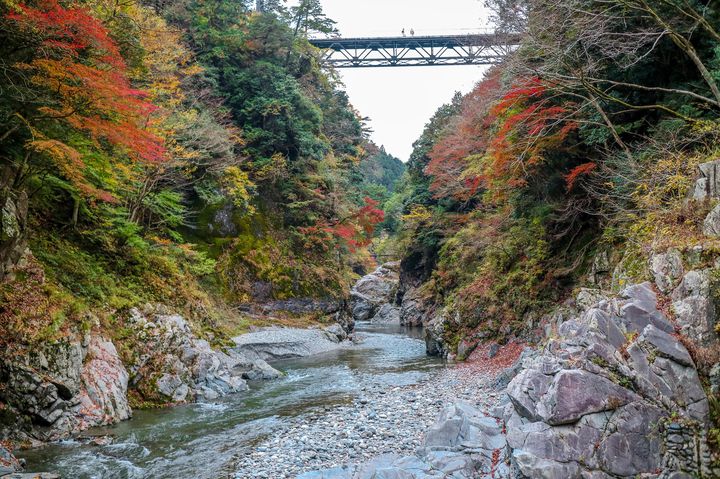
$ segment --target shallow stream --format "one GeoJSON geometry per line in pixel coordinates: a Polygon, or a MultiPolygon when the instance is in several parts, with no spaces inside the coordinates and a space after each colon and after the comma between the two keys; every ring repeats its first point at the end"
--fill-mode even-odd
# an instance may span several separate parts
{"type": "Polygon", "coordinates": [[[363,339],[359,344],[323,355],[274,363],[274,367],[286,373],[281,379],[251,383],[249,392],[229,396],[209,404],[195,404],[165,409],[135,412],[132,419],[114,426],[89,430],[85,436],[110,436],[113,443],[106,445],[92,445],[86,440],[65,441],[19,454],[26,459],[28,471],[50,471],[58,473],[65,479],[212,479],[242,476],[242,471],[234,471],[234,459],[277,430],[283,421],[340,404],[350,403],[365,389],[415,384],[426,378],[444,365],[439,359],[427,357],[420,329],[362,324],[356,328],[357,336],[363,339]]]}

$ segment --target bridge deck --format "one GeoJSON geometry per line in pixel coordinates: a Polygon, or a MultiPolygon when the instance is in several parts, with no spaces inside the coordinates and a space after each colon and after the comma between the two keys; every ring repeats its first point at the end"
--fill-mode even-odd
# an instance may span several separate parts
{"type": "Polygon", "coordinates": [[[451,35],[447,36],[414,36],[400,37],[350,38],[309,39],[310,43],[321,49],[332,49],[337,51],[345,49],[368,49],[391,48],[426,48],[442,46],[447,47],[505,45],[518,45],[520,36],[513,35],[489,33],[485,34],[451,35]]]}
{"type": "Polygon", "coordinates": [[[445,65],[483,65],[497,63],[521,41],[519,35],[494,33],[460,35],[363,38],[343,38],[313,39],[309,40],[311,44],[325,51],[322,62],[338,68],[445,65]]]}

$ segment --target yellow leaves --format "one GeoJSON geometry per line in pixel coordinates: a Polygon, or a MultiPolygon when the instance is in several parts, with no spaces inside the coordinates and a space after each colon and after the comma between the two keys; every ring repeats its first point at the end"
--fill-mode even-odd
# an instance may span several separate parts
{"type": "Polygon", "coordinates": [[[182,72],[186,77],[198,75],[203,72],[205,71],[203,67],[196,63],[192,63],[191,65],[185,68],[181,69],[182,72]]]}
{"type": "Polygon", "coordinates": [[[247,173],[236,166],[232,166],[225,169],[221,181],[221,185],[225,191],[232,199],[235,206],[245,209],[248,214],[253,214],[255,210],[251,203],[253,196],[250,191],[255,187],[254,183],[250,180],[247,173]]]}
{"type": "Polygon", "coordinates": [[[19,5],[24,2],[20,2],[16,0],[0,0],[0,4],[8,10],[11,11],[16,12],[20,11],[19,5]]]}
{"type": "Polygon", "coordinates": [[[25,145],[27,149],[36,153],[47,155],[52,160],[65,172],[73,173],[82,168],[83,164],[81,155],[77,150],[57,140],[49,139],[42,139],[40,140],[32,140],[25,145]]]}
{"type": "Polygon", "coordinates": [[[632,195],[642,208],[649,211],[666,208],[684,200],[693,183],[698,164],[702,162],[701,158],[688,156],[683,154],[676,154],[662,157],[651,163],[651,167],[646,170],[646,174],[643,181],[637,184],[632,195]]]}
{"type": "Polygon", "coordinates": [[[425,205],[411,205],[410,213],[403,215],[402,220],[407,223],[418,224],[422,223],[428,220],[433,216],[431,212],[425,205]]]}
{"type": "Polygon", "coordinates": [[[269,181],[274,182],[287,176],[287,159],[282,153],[275,153],[271,158],[269,162],[254,172],[254,177],[259,181],[269,181]]]}

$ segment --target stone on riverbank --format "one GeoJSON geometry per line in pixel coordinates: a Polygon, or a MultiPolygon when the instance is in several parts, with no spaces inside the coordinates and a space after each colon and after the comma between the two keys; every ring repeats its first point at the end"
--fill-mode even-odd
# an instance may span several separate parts
{"type": "MultiPolygon", "coordinates": [[[[692,358],[673,330],[673,325],[658,308],[656,295],[648,283],[627,287],[618,298],[602,297],[579,316],[560,324],[558,337],[552,337],[541,350],[522,355],[520,366],[513,367],[504,405],[484,410],[470,403],[455,402],[443,410],[435,424],[426,431],[424,443],[414,456],[381,456],[362,464],[298,475],[302,479],[414,478],[573,479],[632,478],[638,477],[664,479],[679,477],[720,477],[720,471],[710,471],[706,435],[709,407],[692,358]],[[442,464],[435,462],[438,452],[444,455],[442,464]]],[[[493,382],[475,382],[475,398],[487,395],[493,382]]]]}
{"type": "Polygon", "coordinates": [[[396,306],[389,304],[383,304],[371,319],[370,322],[378,324],[400,324],[400,309],[396,306]]]}
{"type": "Polygon", "coordinates": [[[233,338],[235,345],[232,350],[254,361],[261,360],[277,360],[304,357],[336,350],[344,346],[337,333],[320,329],[271,328],[245,334],[233,338]]]}
{"type": "Polygon", "coordinates": [[[145,314],[134,308],[128,322],[139,348],[134,349],[130,368],[131,384],[145,400],[157,402],[179,402],[199,400],[212,400],[222,396],[247,390],[245,379],[264,379],[278,377],[280,373],[271,368],[262,358],[249,358],[236,351],[222,351],[213,349],[207,341],[196,337],[191,330],[189,324],[180,316],[149,310],[145,314]]]}
{"type": "Polygon", "coordinates": [[[705,459],[694,452],[706,450],[704,426],[707,422],[708,404],[693,363],[686,349],[672,333],[671,324],[657,308],[657,300],[648,283],[627,288],[620,299],[606,298],[577,318],[561,324],[558,338],[553,338],[539,354],[524,361],[524,369],[510,382],[507,391],[512,403],[506,407],[505,418],[513,467],[525,477],[569,478],[600,477],[666,477],[679,470],[674,465],[682,463],[693,471],[707,473],[705,459]],[[668,431],[677,427],[688,436],[687,449],[679,452],[668,441],[668,431]]]}

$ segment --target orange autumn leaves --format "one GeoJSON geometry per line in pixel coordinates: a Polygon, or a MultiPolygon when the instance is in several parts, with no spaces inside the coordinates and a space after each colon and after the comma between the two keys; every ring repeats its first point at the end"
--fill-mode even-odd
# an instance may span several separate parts
{"type": "Polygon", "coordinates": [[[83,8],[62,6],[55,0],[44,0],[32,7],[22,4],[6,17],[28,40],[29,47],[34,49],[32,60],[14,66],[26,74],[34,94],[39,98],[42,105],[22,119],[31,131],[32,137],[27,146],[29,153],[46,157],[66,180],[83,196],[106,201],[115,201],[113,195],[87,178],[85,154],[78,151],[76,143],[89,144],[91,149],[100,152],[112,151],[112,170],[122,170],[136,163],[144,164],[162,162],[166,155],[163,140],[151,132],[152,114],[158,108],[146,100],[146,94],[132,87],[128,78],[127,67],[115,43],[102,23],[83,8]]]}
{"type": "MultiPolygon", "coordinates": [[[[516,83],[508,90],[504,92],[500,80],[500,71],[496,69],[490,72],[464,100],[460,113],[450,125],[449,130],[434,146],[429,155],[430,159],[425,171],[431,178],[431,190],[437,198],[449,197],[459,201],[467,201],[480,192],[484,192],[487,199],[494,202],[507,198],[514,190],[525,186],[538,167],[544,163],[546,152],[557,149],[572,131],[577,130],[577,123],[569,119],[571,105],[556,105],[547,87],[537,77],[516,83]]],[[[588,173],[591,169],[578,170],[576,176],[588,173]]],[[[569,189],[574,185],[568,181],[569,189]]]]}

